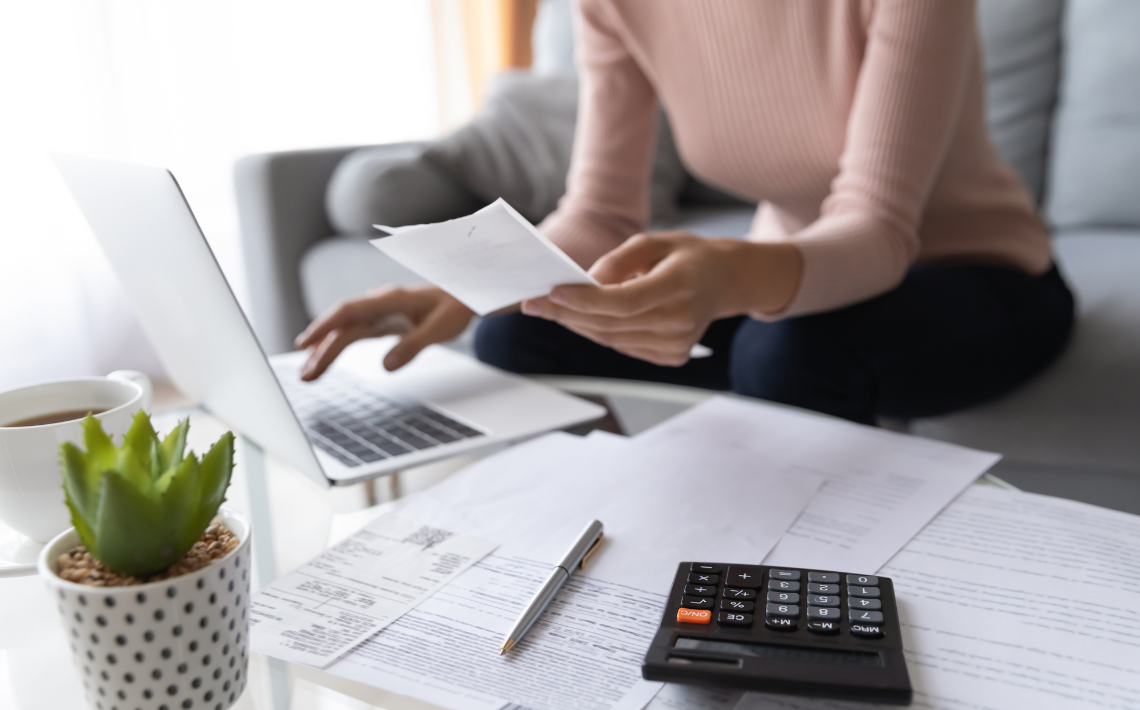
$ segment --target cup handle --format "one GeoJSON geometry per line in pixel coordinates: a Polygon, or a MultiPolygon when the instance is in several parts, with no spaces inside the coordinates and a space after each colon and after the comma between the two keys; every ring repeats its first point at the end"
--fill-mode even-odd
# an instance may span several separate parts
{"type": "Polygon", "coordinates": [[[139,385],[142,389],[142,395],[140,408],[149,414],[153,397],[153,388],[151,380],[148,375],[140,371],[130,370],[118,370],[107,375],[108,379],[130,382],[139,385]]]}

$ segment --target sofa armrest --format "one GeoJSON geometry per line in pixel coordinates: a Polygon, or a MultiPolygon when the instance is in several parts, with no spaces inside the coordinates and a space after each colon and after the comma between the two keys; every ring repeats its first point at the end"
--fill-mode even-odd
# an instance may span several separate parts
{"type": "MultiPolygon", "coordinates": [[[[304,306],[299,269],[301,257],[313,244],[333,234],[325,209],[325,191],[330,178],[340,161],[357,147],[336,148],[261,154],[246,157],[236,162],[234,176],[245,272],[247,277],[251,324],[267,354],[291,351],[293,338],[305,328],[308,322],[304,306]]],[[[392,144],[394,150],[406,151],[407,144],[392,144]]]]}

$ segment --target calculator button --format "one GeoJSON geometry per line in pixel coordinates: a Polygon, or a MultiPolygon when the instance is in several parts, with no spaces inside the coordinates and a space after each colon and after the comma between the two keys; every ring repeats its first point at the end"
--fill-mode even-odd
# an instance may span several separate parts
{"type": "Polygon", "coordinates": [[[835,595],[809,595],[807,598],[807,603],[812,606],[831,607],[838,607],[840,603],[840,598],[835,595]]]}
{"type": "Polygon", "coordinates": [[[698,563],[695,562],[691,564],[690,571],[694,572],[713,573],[721,573],[723,565],[718,564],[698,563]]]}
{"type": "Polygon", "coordinates": [[[715,596],[717,591],[716,586],[704,585],[695,585],[691,584],[684,587],[684,594],[692,596],[715,596]]]}
{"type": "Polygon", "coordinates": [[[722,599],[720,602],[719,608],[726,611],[751,612],[754,607],[754,602],[729,599],[722,599]]]}
{"type": "Polygon", "coordinates": [[[881,609],[881,602],[879,599],[857,598],[849,598],[848,603],[849,609],[854,609],[877,610],[881,609]]]}
{"type": "Polygon", "coordinates": [[[835,595],[839,594],[840,588],[838,584],[828,584],[808,583],[807,588],[809,593],[814,594],[835,595]]]}
{"type": "Polygon", "coordinates": [[[860,587],[848,586],[847,590],[848,596],[855,597],[878,598],[880,595],[880,590],[876,587],[860,587]]]}
{"type": "Polygon", "coordinates": [[[796,618],[782,617],[772,617],[766,619],[765,626],[771,629],[781,631],[792,631],[796,629],[798,622],[796,618]]]}
{"type": "Polygon", "coordinates": [[[849,618],[853,623],[857,622],[867,624],[879,624],[883,622],[883,614],[879,611],[869,611],[854,609],[849,609],[849,618]]]}
{"type": "Polygon", "coordinates": [[[719,575],[714,574],[690,573],[687,577],[687,582],[689,583],[715,585],[719,582],[719,575]]]}
{"type": "Polygon", "coordinates": [[[799,580],[801,575],[800,570],[777,569],[773,568],[769,570],[769,578],[772,579],[799,580]]]}
{"type": "Polygon", "coordinates": [[[799,593],[771,591],[767,593],[767,601],[774,603],[787,603],[796,604],[800,602],[800,597],[799,593]]]}
{"type": "Polygon", "coordinates": [[[846,574],[846,580],[848,585],[869,587],[878,586],[879,580],[877,576],[869,575],[864,575],[846,574]]]}
{"type": "Polygon", "coordinates": [[[806,628],[811,632],[823,635],[829,635],[838,633],[840,629],[840,625],[838,621],[812,621],[808,623],[806,628]]]}
{"type": "Polygon", "coordinates": [[[746,626],[752,624],[752,614],[743,613],[738,613],[720,612],[717,618],[718,624],[727,625],[733,625],[746,626]]]}
{"type": "Polygon", "coordinates": [[[811,582],[833,584],[838,583],[840,575],[838,573],[828,572],[808,572],[808,581],[811,582]]]}
{"type": "Polygon", "coordinates": [[[725,588],[722,594],[723,598],[734,599],[740,599],[744,600],[753,599],[756,597],[756,591],[751,589],[745,589],[725,588]]]}
{"type": "Polygon", "coordinates": [[[694,609],[682,608],[678,610],[676,620],[679,622],[709,625],[712,617],[712,612],[706,609],[694,609]]]}
{"type": "Polygon", "coordinates": [[[834,607],[821,607],[809,606],[807,609],[807,616],[809,619],[832,620],[838,620],[841,614],[839,609],[834,607]]]}
{"type": "Polygon", "coordinates": [[[775,591],[798,592],[800,588],[800,582],[795,581],[775,580],[769,580],[767,587],[770,590],[775,591]]]}
{"type": "Polygon", "coordinates": [[[725,584],[731,585],[735,587],[746,588],[758,588],[761,584],[762,569],[758,566],[744,565],[730,565],[726,573],[725,584]]]}
{"type": "Polygon", "coordinates": [[[713,599],[706,597],[700,597],[684,596],[681,602],[682,606],[692,608],[711,608],[714,602],[713,599]]]}
{"type": "Polygon", "coordinates": [[[774,617],[775,616],[782,616],[795,617],[799,615],[799,605],[779,604],[768,603],[765,608],[766,616],[774,617]]]}
{"type": "Polygon", "coordinates": [[[865,638],[878,638],[884,636],[881,625],[852,623],[850,627],[850,631],[852,635],[865,638]]]}

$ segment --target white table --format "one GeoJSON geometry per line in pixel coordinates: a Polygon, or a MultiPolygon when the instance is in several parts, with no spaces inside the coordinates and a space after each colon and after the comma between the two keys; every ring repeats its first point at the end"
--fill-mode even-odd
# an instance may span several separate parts
{"type": "MultiPolygon", "coordinates": [[[[369,507],[364,487],[323,489],[287,465],[262,455],[259,449],[246,443],[238,448],[234,478],[226,505],[248,514],[254,522],[255,588],[300,564],[395,505],[391,500],[369,507]]],[[[35,576],[0,580],[0,710],[59,710],[84,707],[83,693],[55,607],[44,584],[35,576]]],[[[243,710],[364,710],[371,707],[392,710],[429,710],[436,706],[333,676],[329,673],[252,654],[247,691],[234,707],[243,710]]],[[[625,432],[633,435],[715,394],[707,390],[613,380],[550,377],[537,379],[572,393],[606,398],[625,432]]],[[[480,456],[472,454],[400,473],[399,491],[406,496],[434,484],[480,456]]],[[[191,417],[190,446],[201,453],[225,431],[218,421],[200,410],[180,413],[191,417]]],[[[157,423],[160,430],[169,430],[177,416],[169,413],[157,423]]],[[[979,483],[1011,487],[988,474],[979,483]]],[[[379,486],[390,497],[388,486],[379,486]]]]}

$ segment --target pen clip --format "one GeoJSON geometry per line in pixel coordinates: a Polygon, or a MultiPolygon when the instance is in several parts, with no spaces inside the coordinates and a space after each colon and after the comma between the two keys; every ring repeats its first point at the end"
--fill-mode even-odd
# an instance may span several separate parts
{"type": "Polygon", "coordinates": [[[583,556],[578,566],[579,570],[584,570],[587,563],[598,548],[604,537],[604,532],[600,532],[597,538],[583,556]]]}

